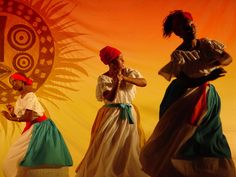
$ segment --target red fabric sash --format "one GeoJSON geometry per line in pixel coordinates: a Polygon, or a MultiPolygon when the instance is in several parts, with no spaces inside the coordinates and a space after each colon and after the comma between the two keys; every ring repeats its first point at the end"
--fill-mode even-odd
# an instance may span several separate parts
{"type": "Polygon", "coordinates": [[[197,122],[198,124],[200,118],[201,118],[202,113],[205,109],[207,105],[207,95],[206,90],[208,83],[206,83],[202,85],[201,88],[202,94],[199,99],[194,109],[194,111],[191,117],[190,122],[191,125],[197,125],[197,122]]]}
{"type": "Polygon", "coordinates": [[[35,123],[41,122],[46,120],[47,118],[44,113],[43,116],[37,118],[30,122],[26,122],[26,125],[22,133],[22,134],[26,131],[35,123]]]}

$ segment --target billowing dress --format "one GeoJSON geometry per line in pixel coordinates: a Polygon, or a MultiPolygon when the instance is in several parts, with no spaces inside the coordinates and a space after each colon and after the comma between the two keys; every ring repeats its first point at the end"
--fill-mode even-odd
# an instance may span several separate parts
{"type": "MultiPolygon", "coordinates": [[[[139,155],[143,141],[143,137],[142,130],[139,125],[139,115],[132,103],[133,98],[134,99],[136,90],[134,85],[126,83],[121,83],[121,85],[117,92],[115,100],[110,102],[103,97],[103,92],[112,89],[113,79],[105,75],[99,75],[96,91],[96,96],[99,101],[103,101],[106,103],[99,110],[92,128],[90,144],[84,158],[80,164],[77,171],[76,177],[144,177],[148,176],[141,170],[141,165],[139,161],[139,155]]],[[[124,74],[130,77],[137,78],[141,77],[140,73],[134,70],[126,68],[124,74]]]]}
{"type": "MultiPolygon", "coordinates": [[[[220,118],[220,98],[213,85],[206,83],[200,86],[193,88],[188,88],[182,80],[177,78],[171,82],[167,89],[164,97],[160,106],[160,119],[156,126],[154,131],[141,151],[140,159],[144,171],[153,177],[235,177],[235,168],[231,156],[230,148],[222,131],[222,126],[220,118]]],[[[224,50],[223,45],[216,41],[205,39],[200,39],[200,45],[198,50],[188,51],[174,51],[172,55],[172,60],[164,67],[160,70],[159,74],[169,80],[173,77],[177,77],[180,72],[183,72],[190,77],[195,78],[209,74],[214,69],[221,66],[216,66],[217,61],[221,61],[224,59],[221,56],[224,50]]]]}
{"type": "Polygon", "coordinates": [[[60,132],[59,131],[52,120],[48,118],[44,115],[44,110],[36,96],[33,92],[28,92],[23,98],[19,97],[16,102],[14,112],[18,118],[25,114],[26,110],[33,110],[33,120],[30,122],[26,122],[26,126],[21,136],[17,140],[10,148],[3,165],[3,169],[5,177],[57,177],[58,175],[61,177],[68,177],[68,166],[72,166],[72,158],[60,132]]]}

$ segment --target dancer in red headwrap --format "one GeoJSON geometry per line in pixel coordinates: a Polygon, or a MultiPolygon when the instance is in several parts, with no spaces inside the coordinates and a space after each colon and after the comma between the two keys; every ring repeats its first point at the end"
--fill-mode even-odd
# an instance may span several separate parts
{"type": "Polygon", "coordinates": [[[177,10],[170,13],[166,18],[163,25],[164,28],[163,33],[164,37],[170,36],[172,32],[183,40],[183,41],[171,55],[171,61],[158,72],[169,81],[174,77],[177,77],[168,87],[160,107],[160,119],[154,131],[142,150],[140,158],[144,171],[153,177],[235,177],[235,168],[231,156],[230,148],[222,131],[222,127],[220,119],[220,98],[213,85],[205,81],[216,79],[226,72],[221,68],[231,63],[232,59],[228,53],[224,49],[224,45],[216,41],[204,38],[200,39],[196,39],[196,30],[191,13],[177,10]]]}
{"type": "Polygon", "coordinates": [[[109,70],[98,77],[98,81],[96,91],[96,96],[98,101],[102,101],[106,104],[98,111],[94,124],[92,128],[90,145],[84,158],[78,167],[76,177],[144,177],[148,176],[141,170],[141,165],[139,161],[139,155],[143,138],[142,130],[139,124],[139,114],[132,104],[132,100],[134,99],[136,92],[135,86],[144,87],[146,86],[146,81],[138,71],[125,67],[123,57],[120,51],[110,46],[107,46],[100,51],[100,57],[103,63],[109,66],[109,70]]]}
{"type": "Polygon", "coordinates": [[[8,153],[4,162],[4,171],[5,177],[56,177],[60,174],[60,177],[68,177],[68,170],[67,166],[72,166],[72,159],[65,143],[59,131],[56,127],[52,120],[46,117],[44,110],[37,98],[35,94],[31,90],[32,80],[22,73],[16,73],[12,75],[9,80],[14,90],[18,91],[20,94],[16,102],[15,107],[11,105],[7,105],[8,111],[1,111],[4,117],[11,121],[20,122],[26,122],[25,128],[18,140],[12,145],[8,153]]]}

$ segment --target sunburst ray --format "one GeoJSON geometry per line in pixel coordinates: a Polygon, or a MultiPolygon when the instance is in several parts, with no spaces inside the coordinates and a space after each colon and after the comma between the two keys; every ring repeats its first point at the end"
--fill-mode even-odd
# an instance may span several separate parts
{"type": "MultiPolygon", "coordinates": [[[[21,3],[31,9],[38,14],[40,14],[40,18],[42,18],[49,29],[51,35],[53,39],[48,38],[47,41],[53,40],[54,48],[47,48],[54,54],[54,58],[44,59],[40,62],[47,62],[53,65],[50,71],[46,71],[45,68],[37,68],[42,70],[44,72],[48,72],[50,73],[36,90],[38,96],[43,100],[49,102],[59,109],[59,108],[55,103],[56,100],[65,101],[72,100],[68,95],[68,91],[72,92],[76,92],[79,90],[71,85],[80,82],[81,75],[88,76],[86,69],[82,67],[81,63],[91,58],[89,57],[79,57],[82,49],[83,45],[79,40],[74,40],[78,37],[85,34],[77,32],[71,30],[76,23],[68,17],[76,6],[76,4],[72,4],[71,1],[59,0],[49,0],[45,1],[37,0],[20,0],[16,3],[21,3]],[[53,62],[50,60],[54,60],[53,62]]],[[[0,78],[6,78],[14,69],[3,67],[4,69],[0,66],[0,78]]],[[[5,133],[8,131],[8,128],[11,123],[7,123],[6,119],[0,119],[0,126],[2,126],[5,133]]],[[[8,91],[6,97],[10,97],[9,98],[8,102],[14,102],[17,95],[14,91],[14,98],[10,96],[13,93],[8,91]]],[[[8,85],[0,81],[0,86],[4,89],[10,89],[8,85]]],[[[18,124],[13,123],[12,128],[12,133],[19,128],[18,124]]],[[[38,40],[42,43],[44,39],[42,38],[38,40]]],[[[36,80],[42,76],[38,76],[34,78],[36,80]]],[[[38,30],[34,32],[38,35],[38,30]]],[[[43,102],[41,102],[45,108],[46,107],[43,102]]],[[[34,69],[34,73],[38,71],[34,69]]],[[[13,4],[15,1],[13,0],[13,4]]]]}

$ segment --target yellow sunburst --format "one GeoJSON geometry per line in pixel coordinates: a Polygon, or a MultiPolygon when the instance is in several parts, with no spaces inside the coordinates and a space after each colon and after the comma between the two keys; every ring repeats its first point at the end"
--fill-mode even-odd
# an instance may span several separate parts
{"type": "MultiPolygon", "coordinates": [[[[55,105],[54,100],[68,100],[70,99],[66,92],[70,91],[74,92],[79,90],[77,88],[73,88],[74,82],[79,82],[81,74],[88,76],[87,71],[81,66],[81,62],[90,58],[78,58],[81,44],[72,39],[84,34],[78,32],[70,31],[70,27],[73,27],[76,23],[68,18],[70,14],[76,6],[76,4],[71,4],[71,2],[50,0],[46,1],[36,0],[23,0],[19,1],[15,0],[0,0],[0,16],[4,16],[5,34],[6,36],[4,40],[6,44],[5,55],[8,58],[13,58],[13,60],[4,60],[2,65],[0,63],[0,87],[2,91],[0,99],[1,108],[6,103],[11,103],[15,101],[17,97],[17,93],[10,88],[8,81],[8,76],[15,71],[25,71],[26,74],[34,80],[33,90],[35,91],[40,98],[48,101],[55,105]],[[5,19],[10,19],[10,23],[5,19]]],[[[9,128],[8,124],[5,119],[0,118],[0,125],[6,133],[9,128]]],[[[14,132],[15,128],[15,123],[11,123],[13,128],[10,132],[14,132]]]]}

